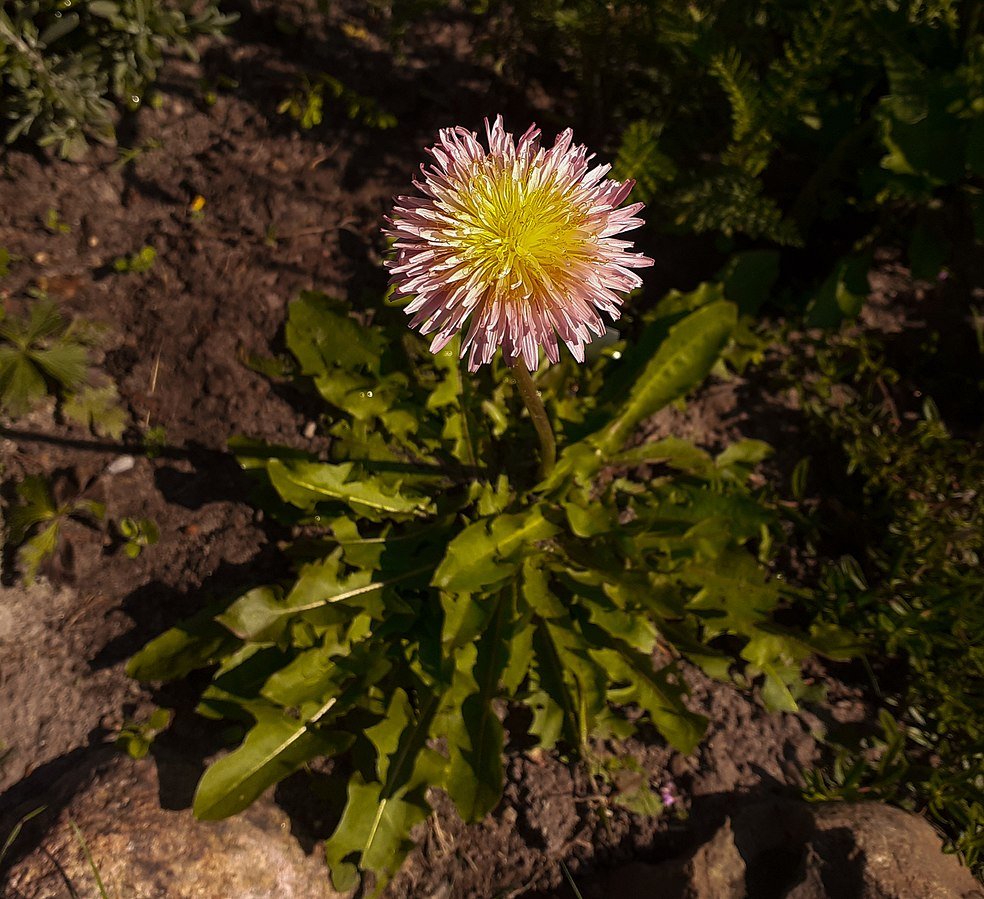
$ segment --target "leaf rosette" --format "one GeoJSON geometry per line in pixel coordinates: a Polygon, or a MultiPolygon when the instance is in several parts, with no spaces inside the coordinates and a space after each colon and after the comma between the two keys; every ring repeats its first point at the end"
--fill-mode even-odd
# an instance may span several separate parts
{"type": "Polygon", "coordinates": [[[291,305],[285,334],[298,377],[326,401],[327,458],[238,438],[232,446],[256,486],[256,502],[298,531],[291,552],[297,574],[287,582],[260,586],[202,613],[152,641],[130,661],[130,674],[145,681],[179,677],[198,667],[215,669],[199,710],[209,716],[242,719],[250,726],[243,743],[208,769],[196,793],[195,812],[206,819],[236,813],[269,787],[319,757],[344,755],[347,801],[325,850],[336,888],[348,889],[370,871],[381,889],[413,845],[410,832],[430,815],[429,790],[444,789],[466,821],[477,821],[497,807],[503,791],[504,704],[521,703],[531,710],[530,736],[541,747],[579,755],[599,736],[627,736],[646,720],[680,753],[695,750],[707,723],[688,703],[683,661],[720,678],[759,678],[763,697],[777,708],[793,708],[805,692],[798,671],[803,658],[827,644],[776,625],[775,609],[796,597],[757,557],[776,521],[772,509],[747,484],[748,475],[770,450],[758,441],[740,441],[715,456],[676,438],[625,449],[640,422],[691,392],[718,363],[737,324],[737,307],[707,285],[692,295],[676,295],[649,315],[638,353],[603,351],[589,366],[553,365],[537,384],[566,438],[556,469],[544,480],[537,473],[532,429],[505,366],[464,375],[455,343],[433,356],[392,310],[382,309],[368,325],[322,294],[306,293],[291,305]]]}

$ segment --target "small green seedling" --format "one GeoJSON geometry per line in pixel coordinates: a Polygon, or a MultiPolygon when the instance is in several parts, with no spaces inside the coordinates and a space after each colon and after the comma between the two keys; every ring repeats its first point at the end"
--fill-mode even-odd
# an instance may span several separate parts
{"type": "Polygon", "coordinates": [[[172,711],[165,708],[157,708],[146,721],[126,721],[116,738],[115,743],[117,747],[125,751],[132,758],[138,760],[147,756],[155,738],[169,726],[172,719],[172,711]]]}
{"type": "Polygon", "coordinates": [[[232,91],[239,87],[239,82],[236,80],[224,75],[220,75],[217,79],[200,79],[199,84],[202,94],[202,100],[207,107],[212,107],[216,105],[221,91],[232,91]]]}
{"type": "Polygon", "coordinates": [[[58,212],[55,208],[49,208],[46,212],[44,219],[44,225],[47,230],[54,234],[65,234],[70,233],[71,229],[69,225],[62,221],[58,212]]]}
{"type": "MultiPolygon", "coordinates": [[[[152,138],[145,142],[130,148],[124,147],[118,147],[118,158],[113,167],[120,169],[124,168],[128,165],[134,163],[147,153],[162,149],[163,144],[160,140],[152,138]]],[[[156,93],[154,96],[159,97],[156,93]]]]}
{"type": "Polygon", "coordinates": [[[24,825],[34,818],[41,814],[47,809],[44,805],[35,809],[21,817],[14,826],[0,850],[0,864],[2,864],[4,859],[12,846],[22,831],[24,825]]]}
{"type": "Polygon", "coordinates": [[[157,251],[149,245],[145,245],[138,251],[128,256],[120,256],[113,262],[113,268],[117,273],[138,274],[143,274],[148,272],[152,269],[157,258],[157,251]]]}
{"type": "Polygon", "coordinates": [[[277,111],[290,117],[306,131],[322,123],[324,117],[325,95],[344,111],[348,119],[359,122],[371,128],[383,130],[395,127],[397,123],[396,117],[384,109],[372,98],[353,91],[336,78],[326,74],[322,74],[313,79],[305,78],[298,89],[278,105],[277,111]]]}
{"type": "Polygon", "coordinates": [[[106,888],[88,845],[81,830],[74,820],[70,819],[69,823],[73,831],[75,837],[86,859],[95,880],[101,899],[111,899],[106,888]]]}
{"type": "Polygon", "coordinates": [[[144,451],[148,459],[158,458],[167,446],[167,435],[165,427],[161,425],[156,425],[147,428],[143,436],[144,451]]]}
{"type": "Polygon", "coordinates": [[[129,558],[134,559],[138,557],[144,548],[157,543],[159,539],[159,528],[153,520],[144,518],[143,519],[123,518],[118,522],[118,529],[121,535],[126,541],[123,547],[123,551],[129,558]]]}
{"type": "Polygon", "coordinates": [[[649,817],[657,817],[663,814],[665,808],[659,794],[650,784],[649,774],[637,759],[630,755],[599,757],[587,758],[589,769],[593,775],[612,787],[610,802],[636,814],[649,817]]]}

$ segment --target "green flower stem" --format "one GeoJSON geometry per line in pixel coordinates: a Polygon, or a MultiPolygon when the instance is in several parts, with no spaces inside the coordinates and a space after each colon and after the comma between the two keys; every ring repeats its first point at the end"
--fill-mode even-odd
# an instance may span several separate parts
{"type": "Polygon", "coordinates": [[[556,459],[556,445],[553,430],[547,413],[531,375],[521,357],[512,364],[511,369],[539,439],[540,445],[541,475],[545,478],[552,472],[556,459]]]}

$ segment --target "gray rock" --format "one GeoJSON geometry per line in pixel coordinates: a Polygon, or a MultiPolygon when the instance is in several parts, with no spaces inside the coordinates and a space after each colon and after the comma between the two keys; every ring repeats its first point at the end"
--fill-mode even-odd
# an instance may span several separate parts
{"type": "Polygon", "coordinates": [[[74,821],[82,834],[109,895],[127,899],[342,899],[332,888],[317,844],[313,854],[307,856],[292,833],[286,815],[268,799],[261,799],[240,815],[220,822],[196,822],[189,809],[173,810],[161,808],[155,765],[150,761],[134,762],[117,756],[96,773],[88,788],[69,798],[59,814],[37,818],[42,839],[32,846],[33,827],[28,824],[12,851],[28,851],[11,869],[3,895],[23,899],[95,899],[99,895],[93,872],[70,822],[74,821]]]}

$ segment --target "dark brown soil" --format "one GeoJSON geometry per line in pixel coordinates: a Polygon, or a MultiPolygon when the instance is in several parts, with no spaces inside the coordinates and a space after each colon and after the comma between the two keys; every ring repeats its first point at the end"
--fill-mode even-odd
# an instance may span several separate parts
{"type": "MultiPolygon", "coordinates": [[[[56,897],[74,895],[65,878],[24,880],[26,862],[65,866],[69,815],[98,835],[100,816],[126,825],[129,811],[120,794],[149,795],[193,828],[188,808],[196,776],[218,744],[189,712],[194,690],[178,685],[156,695],[127,679],[122,665],[136,649],[214,596],[243,590],[278,573],[277,530],[244,501],[243,479],[224,449],[227,437],[239,433],[301,447],[310,447],[318,407],[302,396],[280,390],[242,363],[245,355],[275,350],[287,303],[302,289],[324,290],[361,307],[384,291],[380,221],[393,195],[407,188],[414,162],[439,128],[456,122],[479,128],[482,116],[504,112],[512,122],[542,121],[547,100],[531,86],[505,86],[479,52],[476,24],[465,14],[411,24],[393,53],[382,22],[362,15],[363,4],[335,4],[327,25],[296,4],[241,0],[234,41],[204,43],[202,63],[170,60],[157,87],[162,103],[120,124],[120,144],[132,148],[160,143],[121,166],[113,149],[97,148],[84,164],[70,164],[12,149],[2,158],[0,244],[20,259],[1,287],[11,307],[30,284],[44,287],[68,314],[106,323],[109,335],[102,367],[118,384],[131,420],[122,445],[96,439],[44,408],[3,433],[2,460],[5,489],[28,474],[46,474],[64,495],[103,500],[110,518],[151,518],[160,526],[160,543],[129,561],[108,529],[70,522],[44,583],[28,591],[16,586],[8,555],[0,604],[0,737],[8,750],[0,772],[0,844],[23,812],[48,806],[16,841],[6,862],[27,859],[9,896],[56,897]],[[397,115],[399,129],[371,131],[330,108],[323,126],[301,133],[275,109],[304,73],[328,71],[397,115]],[[125,719],[143,714],[158,702],[178,710],[175,725],[143,763],[122,760],[106,747],[125,719]],[[111,262],[144,246],[154,246],[158,260],[147,275],[115,273],[111,262]],[[169,449],[153,460],[140,453],[141,436],[150,427],[164,427],[169,449]],[[44,227],[50,209],[71,229],[64,233],[44,227]],[[300,29],[288,38],[277,29],[278,18],[300,29]],[[218,98],[208,106],[205,91],[216,85],[218,98]]],[[[582,885],[599,884],[605,871],[632,861],[655,862],[692,851],[751,799],[795,793],[799,770],[818,761],[822,722],[861,715],[859,697],[833,683],[826,707],[797,715],[768,715],[754,699],[693,674],[694,702],[714,723],[700,751],[686,759],[673,754],[656,738],[597,749],[631,755],[642,764],[653,787],[673,783],[681,798],[676,813],[653,819],[634,815],[613,804],[584,770],[552,755],[511,751],[505,800],[485,822],[465,828],[442,798],[388,897],[570,896],[561,862],[582,885]]],[[[739,384],[716,384],[679,419],[653,424],[712,447],[740,435],[762,436],[737,412],[739,384]]],[[[275,793],[299,844],[321,866],[315,840],[335,813],[312,814],[304,774],[275,793]]],[[[144,798],[132,804],[132,832],[157,826],[144,798]]],[[[249,826],[280,830],[287,819],[264,811],[249,826]]],[[[150,896],[208,896],[163,882],[150,896]]],[[[282,886],[249,896],[303,896],[282,886]]],[[[102,865],[110,865],[115,843],[103,843],[102,865]]]]}

